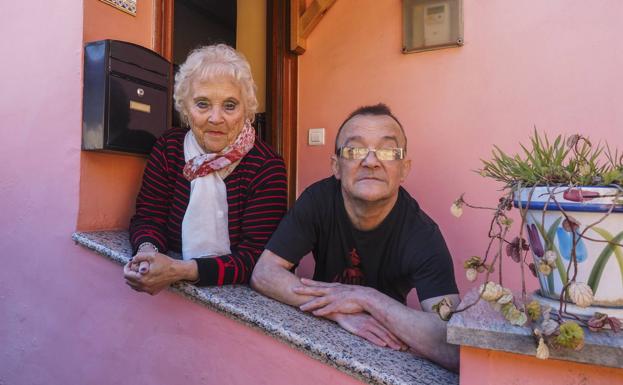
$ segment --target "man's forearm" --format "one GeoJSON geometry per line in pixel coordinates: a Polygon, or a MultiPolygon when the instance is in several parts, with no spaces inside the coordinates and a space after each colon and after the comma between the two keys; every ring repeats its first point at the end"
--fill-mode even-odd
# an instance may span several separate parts
{"type": "Polygon", "coordinates": [[[446,342],[447,327],[445,322],[441,320],[437,314],[409,308],[389,297],[371,288],[361,302],[365,310],[395,335],[408,345],[417,354],[427,358],[453,371],[458,371],[459,363],[459,347],[446,342]]]}
{"type": "Polygon", "coordinates": [[[299,306],[314,298],[306,295],[300,295],[293,292],[292,288],[301,285],[300,279],[288,270],[288,267],[275,263],[275,259],[276,255],[266,249],[256,265],[250,283],[252,288],[265,295],[284,303],[294,306],[299,306]]]}

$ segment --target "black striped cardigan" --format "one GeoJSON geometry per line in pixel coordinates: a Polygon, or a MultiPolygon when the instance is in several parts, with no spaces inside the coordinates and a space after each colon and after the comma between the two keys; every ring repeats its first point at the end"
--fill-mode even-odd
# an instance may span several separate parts
{"type": "MultiPolygon", "coordinates": [[[[199,274],[198,286],[244,283],[249,281],[253,268],[265,245],[280,221],[286,210],[286,171],[282,158],[263,142],[256,138],[254,146],[225,181],[227,192],[230,245],[231,254],[210,258],[196,258],[199,274]]],[[[190,189],[190,182],[183,177],[184,158],[183,145],[187,129],[173,128],[166,132],[155,143],[146,165],[141,188],[136,201],[136,212],[130,222],[130,239],[135,252],[139,245],[144,242],[152,242],[163,254],[170,250],[181,253],[181,231],[183,218],[189,201],[190,189]]]]}

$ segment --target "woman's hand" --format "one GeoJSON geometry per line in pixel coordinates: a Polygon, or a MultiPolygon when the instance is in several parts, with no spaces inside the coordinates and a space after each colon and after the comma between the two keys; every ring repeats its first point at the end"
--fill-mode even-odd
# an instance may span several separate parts
{"type": "Polygon", "coordinates": [[[173,259],[164,254],[153,251],[139,252],[124,267],[124,276],[126,283],[133,289],[140,292],[144,292],[154,295],[168,287],[173,283],[182,280],[190,280],[194,281],[198,278],[197,265],[194,260],[186,261],[181,261],[173,259]]]}

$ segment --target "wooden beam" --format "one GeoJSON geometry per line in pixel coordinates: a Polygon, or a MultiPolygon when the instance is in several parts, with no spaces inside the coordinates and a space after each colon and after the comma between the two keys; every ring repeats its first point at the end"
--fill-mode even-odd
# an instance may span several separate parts
{"type": "Polygon", "coordinates": [[[305,0],[290,0],[290,40],[290,50],[296,54],[300,55],[304,53],[306,48],[305,39],[300,37],[301,28],[301,24],[300,19],[303,12],[305,8],[305,0]]]}
{"type": "Polygon", "coordinates": [[[306,38],[308,37],[330,7],[334,4],[336,0],[313,0],[307,8],[305,5],[305,0],[289,0],[290,12],[289,49],[295,54],[300,55],[304,53],[306,49],[306,38]]]}
{"type": "Polygon", "coordinates": [[[173,50],[173,12],[174,0],[161,0],[159,1],[154,1],[154,5],[156,13],[155,15],[154,32],[154,50],[166,59],[172,62],[173,50]]]}
{"type": "Polygon", "coordinates": [[[304,39],[308,37],[330,7],[334,4],[336,0],[314,0],[305,11],[302,16],[300,22],[300,31],[299,35],[304,39]]]}

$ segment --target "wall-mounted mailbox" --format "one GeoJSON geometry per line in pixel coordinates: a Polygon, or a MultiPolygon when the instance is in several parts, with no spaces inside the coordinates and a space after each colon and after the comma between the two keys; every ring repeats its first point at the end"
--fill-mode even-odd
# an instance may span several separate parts
{"type": "Polygon", "coordinates": [[[145,154],[149,153],[154,142],[168,127],[168,108],[170,80],[170,63],[153,51],[131,43],[113,40],[103,40],[89,43],[85,47],[84,66],[83,115],[82,148],[86,150],[115,151],[145,154]]]}

